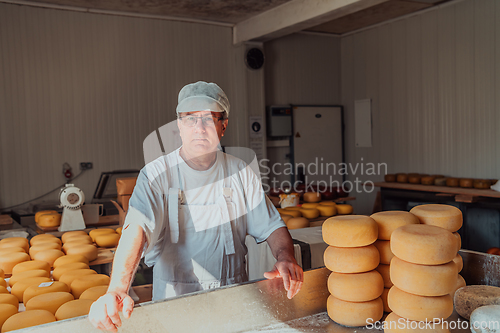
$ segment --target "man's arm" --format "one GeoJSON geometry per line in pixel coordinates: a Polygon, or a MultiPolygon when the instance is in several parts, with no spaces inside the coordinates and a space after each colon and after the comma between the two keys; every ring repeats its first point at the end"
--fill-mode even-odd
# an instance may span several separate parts
{"type": "Polygon", "coordinates": [[[267,241],[275,258],[278,260],[271,271],[264,273],[264,277],[270,279],[282,277],[285,289],[288,292],[286,296],[290,299],[294,297],[300,290],[303,282],[303,270],[297,263],[294,256],[293,241],[286,227],[276,229],[268,238],[267,241]]]}
{"type": "Polygon", "coordinates": [[[119,316],[121,310],[126,318],[129,318],[132,312],[134,306],[134,302],[128,294],[128,291],[142,254],[146,238],[143,230],[140,226],[134,225],[127,225],[123,229],[121,238],[114,257],[110,284],[107,293],[92,304],[89,315],[89,319],[96,328],[113,331],[117,331],[117,327],[121,327],[121,320],[119,316]]]}

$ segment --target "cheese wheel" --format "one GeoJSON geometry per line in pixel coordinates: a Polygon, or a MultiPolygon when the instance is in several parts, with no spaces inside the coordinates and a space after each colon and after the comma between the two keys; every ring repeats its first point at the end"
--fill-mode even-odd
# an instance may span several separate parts
{"type": "Polygon", "coordinates": [[[424,185],[434,185],[434,182],[436,178],[435,176],[423,176],[421,179],[421,184],[424,185]]]}
{"type": "Polygon", "coordinates": [[[0,295],[3,294],[8,294],[9,292],[6,287],[0,286],[0,295]]]}
{"type": "Polygon", "coordinates": [[[91,237],[87,235],[74,235],[65,238],[64,245],[71,243],[75,243],[80,242],[80,243],[84,242],[88,244],[92,244],[93,242],[91,237]]]}
{"type": "Polygon", "coordinates": [[[95,237],[98,235],[108,233],[116,233],[115,230],[108,228],[100,228],[102,229],[97,229],[91,230],[89,233],[90,238],[91,236],[92,241],[96,242],[95,241],[95,237]]]}
{"type": "Polygon", "coordinates": [[[47,250],[41,251],[36,253],[33,258],[35,260],[46,261],[52,267],[55,260],[60,257],[64,255],[64,254],[61,250],[53,249],[49,249],[47,250]]]}
{"type": "Polygon", "coordinates": [[[466,286],[466,282],[462,276],[458,274],[456,284],[454,289],[450,294],[451,297],[454,298],[454,296],[457,290],[461,288],[466,286]]]}
{"type": "Polygon", "coordinates": [[[468,320],[469,320],[472,312],[479,307],[490,305],[500,305],[500,287],[483,285],[470,285],[461,288],[456,291],[454,297],[455,309],[458,314],[468,320]]]}
{"type": "Polygon", "coordinates": [[[401,317],[392,311],[386,318],[383,324],[384,332],[391,333],[399,332],[406,333],[412,333],[416,332],[423,333],[450,333],[447,322],[433,323],[429,323],[409,320],[401,317]]]}
{"type": "Polygon", "coordinates": [[[371,271],[379,265],[379,253],[374,245],[368,245],[368,246],[352,248],[346,248],[330,246],[325,250],[324,259],[325,266],[331,271],[339,273],[358,273],[371,271]]]}
{"type": "Polygon", "coordinates": [[[280,214],[280,215],[282,219],[285,223],[286,225],[288,221],[292,218],[293,218],[293,216],[285,214],[280,214]]]}
{"type": "Polygon", "coordinates": [[[304,208],[299,211],[301,212],[303,217],[307,218],[312,219],[319,217],[320,213],[318,209],[314,208],[304,208]]]}
{"type": "Polygon", "coordinates": [[[448,263],[440,265],[419,265],[406,262],[396,257],[391,260],[390,269],[390,277],[395,286],[399,289],[412,294],[423,296],[440,296],[449,294],[453,291],[456,284],[456,277],[458,273],[456,264],[452,261],[448,263]]]}
{"type": "Polygon", "coordinates": [[[298,210],[287,209],[292,207],[288,207],[284,209],[282,209],[283,213],[283,214],[290,215],[293,217],[302,217],[302,213],[298,210]]]}
{"type": "Polygon", "coordinates": [[[118,244],[120,239],[120,235],[116,233],[112,234],[105,234],[96,236],[96,242],[97,246],[101,247],[106,248],[116,247],[118,244]]]}
{"type": "Polygon", "coordinates": [[[0,271],[0,278],[4,278],[5,276],[5,274],[3,270],[1,268],[0,271]]]}
{"type": "Polygon", "coordinates": [[[82,230],[78,230],[74,231],[68,231],[62,234],[61,239],[63,243],[67,241],[67,239],[76,236],[88,236],[87,232],[86,232],[82,230]]]}
{"type": "Polygon", "coordinates": [[[318,205],[316,208],[319,212],[321,216],[326,217],[335,216],[337,213],[337,209],[336,205],[318,205]]]}
{"type": "Polygon", "coordinates": [[[7,293],[3,293],[5,294],[0,294],[0,304],[10,304],[16,307],[16,310],[19,306],[19,300],[14,295],[7,293]]]}
{"type": "Polygon", "coordinates": [[[106,294],[108,289],[108,285],[100,285],[98,286],[92,287],[86,290],[80,295],[79,299],[87,299],[95,301],[102,296],[106,294]]]}
{"type": "Polygon", "coordinates": [[[14,253],[9,253],[8,255],[0,257],[0,269],[2,269],[3,270],[5,274],[12,274],[13,270],[13,267],[22,262],[28,261],[30,260],[30,256],[26,253],[16,252],[12,252],[14,253]]]}
{"type": "Polygon", "coordinates": [[[383,211],[371,215],[370,217],[376,221],[378,228],[378,238],[382,240],[390,240],[392,235],[393,231],[400,227],[404,225],[411,224],[419,224],[420,222],[417,217],[410,213],[405,211],[383,211]]]}
{"type": "Polygon", "coordinates": [[[76,300],[78,299],[83,292],[92,287],[99,286],[108,286],[110,282],[109,276],[102,274],[93,274],[89,275],[83,276],[76,279],[71,283],[71,291],[76,300]]]}
{"type": "Polygon", "coordinates": [[[459,186],[459,182],[458,178],[447,178],[446,181],[446,186],[453,187],[457,187],[459,186]]]}
{"type": "Polygon", "coordinates": [[[319,205],[324,206],[336,206],[336,203],[332,201],[321,201],[320,203],[319,201],[319,205]]]}
{"type": "Polygon", "coordinates": [[[435,322],[448,318],[453,312],[453,301],[450,295],[436,296],[421,296],[408,293],[401,290],[394,286],[393,285],[388,294],[388,305],[395,313],[404,318],[416,321],[435,322]]]}
{"type": "Polygon", "coordinates": [[[12,274],[15,275],[25,271],[42,269],[45,270],[50,273],[51,268],[49,264],[45,261],[31,260],[33,261],[28,261],[20,263],[13,267],[12,274]]]}
{"type": "Polygon", "coordinates": [[[61,265],[54,269],[53,273],[52,271],[52,276],[54,280],[58,281],[63,274],[69,271],[80,269],[89,269],[89,265],[83,262],[72,262],[74,263],[70,263],[63,265],[61,265]]]}
{"type": "Polygon", "coordinates": [[[285,208],[284,207],[285,211],[299,211],[303,208],[296,206],[289,206],[285,208]]]}
{"type": "Polygon", "coordinates": [[[348,216],[337,216],[327,219],[322,226],[322,231],[323,239],[328,245],[339,247],[362,247],[374,243],[377,239],[378,231],[376,222],[368,216],[356,215],[350,215],[348,216]]]}
{"type": "Polygon", "coordinates": [[[58,321],[71,318],[88,315],[91,306],[93,302],[92,300],[84,299],[79,299],[77,300],[69,301],[60,306],[56,312],[55,316],[58,321]]]}
{"type": "Polygon", "coordinates": [[[38,285],[32,285],[26,289],[23,295],[23,302],[26,306],[30,299],[39,295],[56,292],[69,292],[70,288],[65,283],[58,281],[53,281],[46,283],[42,283],[38,285]]]}
{"type": "Polygon", "coordinates": [[[71,284],[74,280],[78,278],[87,275],[96,274],[98,273],[94,270],[90,269],[78,269],[74,270],[71,270],[64,273],[59,279],[59,281],[64,283],[69,286],[71,286],[71,284]]]}
{"type": "Polygon", "coordinates": [[[321,204],[318,202],[306,202],[301,205],[301,208],[305,208],[309,209],[316,208],[321,204]]]}
{"type": "Polygon", "coordinates": [[[37,223],[40,227],[47,228],[51,228],[60,226],[61,220],[61,215],[57,213],[52,213],[54,214],[45,214],[40,216],[39,218],[39,222],[37,223]]]}
{"type": "Polygon", "coordinates": [[[436,177],[434,181],[434,185],[439,186],[446,186],[447,178],[441,177],[436,177]]]}
{"type": "Polygon", "coordinates": [[[3,279],[5,278],[0,278],[0,286],[2,286],[6,288],[7,286],[7,282],[3,279]]]}
{"type": "Polygon", "coordinates": [[[408,181],[408,175],[403,173],[400,173],[396,175],[396,181],[400,183],[407,183],[408,181]]]}
{"type": "Polygon", "coordinates": [[[54,210],[43,210],[45,211],[40,211],[35,213],[35,218],[34,218],[36,223],[40,222],[39,221],[39,217],[42,215],[49,214],[55,214],[58,212],[54,210]]]}
{"type": "Polygon", "coordinates": [[[473,179],[463,178],[459,180],[459,186],[463,188],[472,188],[473,186],[473,179]]]}
{"type": "Polygon", "coordinates": [[[391,288],[393,285],[392,281],[390,277],[390,265],[385,264],[381,264],[374,270],[377,270],[381,275],[383,279],[384,283],[384,288],[391,288]]]}
{"type": "Polygon", "coordinates": [[[33,285],[38,285],[45,282],[51,282],[51,279],[46,277],[30,277],[32,278],[27,278],[20,280],[13,286],[11,290],[11,294],[17,297],[20,303],[21,301],[22,303],[24,293],[27,288],[33,285]]]}
{"type": "Polygon", "coordinates": [[[47,271],[43,269],[38,269],[36,270],[31,270],[22,272],[11,276],[9,280],[9,286],[12,287],[14,286],[16,282],[23,279],[33,277],[50,277],[50,273],[47,271]]]}
{"type": "Polygon", "coordinates": [[[122,233],[122,227],[120,227],[116,229],[116,234],[117,232],[120,236],[122,233]]]}
{"type": "Polygon", "coordinates": [[[453,261],[457,267],[458,274],[459,273],[462,271],[463,267],[463,259],[460,254],[457,254],[453,261]]]}
{"type": "Polygon", "coordinates": [[[18,306],[15,306],[11,304],[0,304],[0,327],[2,327],[2,326],[7,319],[14,315],[18,313],[18,306]]]}
{"type": "Polygon", "coordinates": [[[352,214],[353,212],[353,208],[351,205],[347,204],[337,204],[336,206],[337,210],[337,214],[341,215],[345,215],[352,214]]]}
{"type": "Polygon", "coordinates": [[[66,255],[56,259],[54,262],[53,267],[56,268],[63,265],[76,262],[82,262],[88,265],[89,263],[88,259],[85,256],[81,255],[66,255]]]}
{"type": "Polygon", "coordinates": [[[56,312],[60,306],[70,301],[75,300],[72,294],[68,292],[52,292],[38,295],[31,298],[26,304],[26,310],[29,311],[39,309],[46,310],[50,312],[55,315],[56,312]]]}
{"type": "Polygon", "coordinates": [[[31,238],[30,243],[31,247],[39,242],[44,242],[48,240],[55,241],[61,240],[55,236],[51,234],[40,234],[31,238]]]}
{"type": "Polygon", "coordinates": [[[373,323],[381,319],[383,315],[383,303],[380,297],[374,300],[366,302],[348,302],[338,299],[331,295],[327,299],[327,313],[331,319],[341,325],[351,327],[366,326],[370,321],[373,323]]]}
{"type": "MultiPolygon", "coordinates": [[[[94,244],[90,238],[88,240],[86,239],[75,239],[74,241],[73,237],[71,240],[63,244],[62,250],[66,253],[67,253],[68,249],[76,246],[85,245],[90,245],[94,246],[94,244]]],[[[108,235],[116,235],[114,234],[105,234],[108,235]]]]}
{"type": "Polygon", "coordinates": [[[304,202],[313,203],[322,201],[321,200],[321,193],[317,192],[306,192],[303,194],[303,198],[304,202]]]}
{"type": "Polygon", "coordinates": [[[6,248],[0,249],[0,257],[7,256],[11,253],[17,252],[22,253],[26,253],[24,249],[25,248],[17,247],[8,247],[10,248],[6,248]]]}
{"type": "Polygon", "coordinates": [[[26,311],[15,314],[7,319],[4,323],[1,330],[2,333],[15,330],[44,324],[57,321],[56,320],[55,316],[50,312],[46,310],[34,310],[30,311],[26,311]]]}
{"type": "Polygon", "coordinates": [[[384,181],[387,182],[396,182],[396,175],[394,174],[386,174],[384,177],[384,181]]]}
{"type": "Polygon", "coordinates": [[[38,243],[30,248],[29,251],[29,253],[32,259],[34,259],[36,254],[40,252],[53,249],[57,250],[61,250],[61,245],[56,243],[52,243],[48,242],[50,243],[38,243]]]}
{"type": "Polygon", "coordinates": [[[427,265],[437,265],[447,263],[451,261],[455,258],[457,245],[455,236],[450,232],[442,228],[434,226],[421,224],[411,224],[400,227],[393,232],[391,238],[391,251],[399,258],[411,263],[427,265]]]}
{"type": "Polygon", "coordinates": [[[473,184],[475,189],[489,189],[491,185],[491,181],[490,180],[482,179],[476,179],[473,184]]]}
{"type": "Polygon", "coordinates": [[[390,241],[388,240],[376,240],[374,244],[377,248],[379,252],[380,256],[380,263],[389,265],[391,261],[394,256],[390,249],[390,241]]]}
{"type": "Polygon", "coordinates": [[[290,219],[289,219],[287,223],[286,224],[288,229],[291,230],[296,229],[305,228],[310,226],[310,221],[303,217],[295,217],[290,219]]]}
{"type": "Polygon", "coordinates": [[[412,184],[420,184],[421,182],[421,176],[416,175],[412,175],[410,176],[409,174],[408,178],[408,182],[412,184]]]}
{"type": "Polygon", "coordinates": [[[22,237],[9,237],[0,240],[0,244],[15,243],[22,242],[20,243],[25,244],[29,245],[29,241],[26,238],[22,237]]]}
{"type": "Polygon", "coordinates": [[[14,238],[8,239],[10,238],[5,239],[1,242],[0,243],[0,249],[2,249],[14,247],[19,247],[23,248],[26,253],[29,251],[29,245],[25,240],[24,238],[16,237],[14,238]]]}
{"type": "Polygon", "coordinates": [[[384,288],[383,292],[382,293],[381,298],[383,302],[384,310],[384,312],[388,312],[388,313],[392,312],[392,311],[388,305],[387,296],[388,298],[388,293],[390,289],[391,288],[384,288]]]}
{"type": "Polygon", "coordinates": [[[461,237],[459,233],[457,232],[455,232],[452,234],[456,237],[457,241],[457,253],[461,248],[461,237]]]}
{"type": "Polygon", "coordinates": [[[373,300],[381,296],[384,288],[384,282],[382,276],[377,271],[373,270],[368,272],[352,274],[347,274],[332,272],[329,277],[327,284],[330,294],[339,299],[352,302],[364,302],[373,300]]]}
{"type": "Polygon", "coordinates": [[[67,250],[67,255],[72,255],[76,254],[85,256],[89,261],[90,262],[96,259],[97,259],[97,249],[94,245],[84,244],[72,247],[67,250]]]}
{"type": "Polygon", "coordinates": [[[463,221],[462,214],[461,210],[453,206],[448,205],[436,204],[429,204],[427,205],[420,205],[415,207],[410,210],[410,214],[411,213],[418,217],[418,218],[422,224],[432,225],[440,227],[448,230],[454,232],[460,229],[463,221]]]}

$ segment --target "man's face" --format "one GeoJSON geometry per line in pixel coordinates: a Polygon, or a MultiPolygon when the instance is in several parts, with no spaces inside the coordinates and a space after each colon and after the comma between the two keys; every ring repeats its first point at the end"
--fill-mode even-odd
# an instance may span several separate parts
{"type": "Polygon", "coordinates": [[[199,111],[195,112],[188,112],[179,114],[178,125],[182,141],[183,147],[190,156],[199,156],[216,151],[221,138],[222,137],[227,126],[228,120],[222,120],[222,113],[218,112],[204,111],[199,111]]]}

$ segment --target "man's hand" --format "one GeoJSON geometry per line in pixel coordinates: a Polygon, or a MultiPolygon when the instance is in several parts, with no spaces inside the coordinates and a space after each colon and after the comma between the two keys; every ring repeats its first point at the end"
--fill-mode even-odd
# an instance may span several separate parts
{"type": "Polygon", "coordinates": [[[134,302],[130,296],[126,293],[120,292],[108,292],[92,304],[89,314],[89,319],[93,325],[98,329],[116,332],[117,328],[121,326],[121,320],[119,314],[120,310],[124,315],[126,319],[130,318],[134,306],[134,302]]]}
{"type": "Polygon", "coordinates": [[[301,267],[297,264],[294,258],[289,258],[291,259],[277,261],[272,270],[264,273],[264,277],[268,279],[283,278],[284,287],[287,292],[287,297],[291,299],[300,291],[303,281],[303,271],[301,267]]]}

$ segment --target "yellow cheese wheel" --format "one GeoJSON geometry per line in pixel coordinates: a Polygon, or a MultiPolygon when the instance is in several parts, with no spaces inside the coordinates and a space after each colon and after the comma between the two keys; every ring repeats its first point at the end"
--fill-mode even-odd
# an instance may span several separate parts
{"type": "Polygon", "coordinates": [[[50,214],[45,214],[40,216],[39,219],[38,225],[41,227],[47,228],[51,228],[60,226],[61,220],[61,215],[57,213],[54,213],[50,214]]]}
{"type": "Polygon", "coordinates": [[[6,294],[9,293],[9,292],[6,287],[0,286],[0,295],[2,294],[6,294]]]}
{"type": "MultiPolygon", "coordinates": [[[[68,242],[64,243],[62,249],[66,254],[68,250],[68,249],[76,246],[83,245],[94,245],[91,239],[75,239],[71,238],[68,242]]],[[[109,235],[115,235],[113,234],[106,234],[109,235]]]]}
{"type": "Polygon", "coordinates": [[[392,235],[393,231],[400,227],[404,225],[411,224],[419,224],[420,222],[417,217],[410,213],[405,211],[383,211],[371,215],[370,217],[375,220],[378,226],[378,238],[382,240],[390,240],[392,235]]]}
{"type": "Polygon", "coordinates": [[[55,238],[45,238],[35,242],[35,244],[31,247],[38,246],[42,246],[46,244],[58,244],[60,249],[62,244],[61,239],[53,237],[55,238]]]}
{"type": "Polygon", "coordinates": [[[320,215],[324,217],[329,217],[334,216],[337,214],[337,210],[336,205],[319,205],[315,208],[320,212],[320,215]]]}
{"type": "Polygon", "coordinates": [[[54,262],[53,267],[56,268],[63,265],[76,262],[82,262],[88,265],[89,263],[88,259],[85,256],[81,255],[66,255],[56,259],[54,262]]]}
{"type": "Polygon", "coordinates": [[[411,213],[418,217],[422,224],[432,225],[443,228],[451,232],[455,232],[461,228],[463,222],[462,211],[456,207],[450,205],[436,204],[428,204],[426,205],[420,205],[415,207],[410,210],[410,214],[411,213]]]}
{"type": "Polygon", "coordinates": [[[353,213],[353,208],[351,205],[347,204],[337,204],[336,206],[337,210],[337,214],[342,215],[348,215],[353,213]]]}
{"type": "Polygon", "coordinates": [[[58,212],[54,210],[43,210],[45,211],[40,211],[35,213],[35,222],[37,223],[39,222],[39,218],[41,215],[50,214],[55,214],[58,212]]]}
{"type": "Polygon", "coordinates": [[[102,274],[93,274],[89,275],[83,276],[74,280],[71,284],[71,291],[76,300],[81,297],[79,296],[86,290],[92,287],[99,286],[108,286],[110,281],[109,276],[102,274]]]}
{"type": "Polygon", "coordinates": [[[454,289],[450,294],[450,295],[454,300],[454,296],[457,290],[461,288],[466,286],[466,282],[462,276],[458,274],[456,284],[454,289]]]}
{"type": "Polygon", "coordinates": [[[459,233],[457,232],[455,232],[452,234],[456,237],[457,241],[457,253],[461,248],[461,237],[459,233]]]}
{"type": "Polygon", "coordinates": [[[456,277],[458,273],[456,264],[452,261],[448,263],[439,265],[419,265],[406,262],[396,257],[391,261],[390,268],[390,277],[395,286],[399,289],[412,294],[423,296],[441,296],[451,293],[456,284],[456,277]]]}
{"type": "Polygon", "coordinates": [[[377,240],[378,232],[376,221],[367,216],[357,215],[351,215],[347,216],[337,216],[327,219],[322,226],[322,231],[323,239],[328,245],[339,247],[359,247],[368,245],[373,243],[377,240]]]}
{"type": "Polygon", "coordinates": [[[460,254],[457,254],[455,258],[453,260],[454,263],[456,264],[458,273],[460,273],[462,271],[463,267],[463,259],[460,254]]]}
{"type": "Polygon", "coordinates": [[[346,248],[330,246],[325,250],[324,259],[325,266],[331,271],[339,273],[358,273],[371,271],[379,265],[379,253],[374,245],[368,245],[368,246],[352,248],[346,248]]]}
{"type": "Polygon", "coordinates": [[[296,229],[305,228],[310,226],[310,221],[303,217],[295,217],[290,219],[289,219],[287,223],[286,222],[287,227],[289,230],[296,229]]]}
{"type": "Polygon", "coordinates": [[[453,300],[450,295],[436,296],[421,296],[408,293],[401,290],[394,286],[393,285],[388,294],[388,305],[395,313],[404,318],[416,321],[435,322],[448,318],[453,312],[453,300]]]}
{"type": "Polygon", "coordinates": [[[115,247],[117,246],[120,239],[120,235],[116,233],[112,234],[111,233],[109,234],[105,234],[96,236],[96,241],[97,246],[105,248],[115,247]]]}
{"type": "Polygon", "coordinates": [[[18,306],[15,306],[11,304],[0,304],[0,327],[2,327],[5,321],[12,316],[18,313],[18,306]]]}
{"type": "Polygon", "coordinates": [[[26,253],[24,249],[25,248],[17,247],[8,247],[10,248],[6,248],[0,249],[0,257],[8,256],[11,253],[15,252],[26,253]]]}
{"type": "Polygon", "coordinates": [[[327,313],[331,319],[341,325],[351,327],[366,326],[371,319],[373,323],[381,319],[383,315],[383,303],[380,297],[374,300],[366,302],[348,302],[338,299],[331,295],[327,299],[327,313]]]}
{"type": "Polygon", "coordinates": [[[92,239],[89,235],[85,234],[86,235],[71,235],[65,238],[64,244],[75,242],[81,242],[85,241],[90,244],[94,243],[93,242],[92,239]]]}
{"type": "Polygon", "coordinates": [[[61,237],[61,239],[63,243],[67,241],[67,239],[76,236],[88,236],[87,232],[86,232],[82,230],[77,230],[75,231],[68,231],[64,233],[61,237]]]}
{"type": "Polygon", "coordinates": [[[116,231],[120,236],[122,233],[122,227],[120,227],[116,229],[116,231]]]}
{"type": "Polygon", "coordinates": [[[393,285],[392,281],[390,277],[390,265],[386,264],[380,264],[380,265],[376,267],[376,269],[381,275],[383,279],[384,283],[384,288],[391,288],[393,285]]]}
{"type": "Polygon", "coordinates": [[[314,208],[304,208],[299,211],[301,212],[303,217],[307,218],[312,219],[319,217],[320,213],[318,209],[314,208]]]}
{"type": "Polygon", "coordinates": [[[2,286],[6,288],[7,286],[7,282],[3,279],[5,278],[0,278],[0,286],[2,286]]]}
{"type": "Polygon", "coordinates": [[[89,233],[90,238],[91,236],[92,241],[96,242],[95,241],[95,237],[98,235],[108,233],[116,233],[114,229],[106,228],[100,228],[102,229],[97,229],[91,230],[89,233]]]}
{"type": "Polygon", "coordinates": [[[0,257],[0,269],[2,269],[3,270],[5,274],[12,274],[13,270],[13,267],[22,262],[28,261],[30,260],[30,256],[26,253],[16,252],[12,252],[14,253],[9,253],[8,255],[0,257]]]}
{"type": "Polygon", "coordinates": [[[55,316],[47,310],[34,310],[30,311],[26,311],[15,314],[7,319],[4,323],[1,330],[2,333],[15,330],[44,324],[57,321],[56,320],[55,316]]]}
{"type": "Polygon", "coordinates": [[[377,240],[374,244],[377,248],[379,250],[380,258],[380,263],[389,265],[391,261],[394,256],[390,248],[390,241],[388,240],[377,240]]]}
{"type": "Polygon", "coordinates": [[[289,206],[285,208],[284,207],[285,211],[299,211],[303,208],[296,206],[289,206]]]}
{"type": "Polygon", "coordinates": [[[45,242],[49,240],[52,241],[58,241],[60,242],[61,240],[55,236],[51,234],[40,234],[31,238],[30,242],[31,246],[32,246],[38,243],[39,242],[45,242]]]}
{"type": "Polygon", "coordinates": [[[5,276],[5,274],[3,270],[1,268],[0,271],[0,278],[4,278],[5,276]]]}
{"type": "Polygon", "coordinates": [[[421,184],[426,185],[434,185],[434,182],[436,178],[435,176],[423,176],[421,179],[421,184]]]}
{"type": "Polygon", "coordinates": [[[421,176],[417,175],[409,175],[408,178],[408,182],[412,184],[420,184],[421,182],[421,176]]]}
{"type": "Polygon", "coordinates": [[[436,226],[421,224],[409,224],[401,227],[395,230],[391,237],[391,251],[399,258],[411,263],[427,265],[437,265],[447,263],[453,260],[456,255],[457,242],[455,237],[451,232],[436,226]]]}
{"type": "Polygon", "coordinates": [[[19,300],[14,295],[7,293],[2,293],[4,294],[0,294],[0,304],[10,304],[16,307],[17,309],[19,306],[19,300]]]}
{"type": "Polygon", "coordinates": [[[20,303],[21,301],[22,303],[24,293],[27,288],[33,285],[38,285],[45,282],[51,282],[51,279],[46,277],[30,277],[32,278],[27,278],[20,280],[13,286],[11,290],[11,294],[17,297],[20,303]]]}
{"type": "Polygon", "coordinates": [[[306,202],[301,205],[301,208],[308,208],[306,209],[316,208],[321,204],[317,202],[312,203],[306,202]]]}
{"type": "Polygon", "coordinates": [[[49,293],[58,292],[69,292],[70,288],[65,283],[58,281],[54,281],[46,283],[42,283],[38,285],[32,285],[26,289],[23,295],[23,302],[26,306],[30,299],[36,296],[49,293]]]}
{"type": "Polygon", "coordinates": [[[407,183],[408,181],[408,175],[403,173],[398,173],[400,174],[396,174],[396,181],[400,183],[407,183]]]}
{"type": "Polygon", "coordinates": [[[26,253],[27,253],[29,249],[29,245],[25,239],[20,237],[16,237],[14,238],[7,238],[1,241],[0,244],[0,249],[2,249],[14,247],[19,247],[23,248],[26,253]]]}
{"type": "Polygon", "coordinates": [[[85,256],[89,261],[90,262],[96,259],[97,259],[97,249],[94,245],[84,244],[72,247],[67,250],[67,255],[71,255],[76,254],[85,256]]]}
{"type": "Polygon", "coordinates": [[[280,215],[282,219],[285,223],[286,225],[288,221],[292,218],[294,217],[291,215],[284,214],[280,214],[280,215]]]}
{"type": "Polygon", "coordinates": [[[319,205],[324,206],[336,206],[336,203],[332,201],[323,201],[319,203],[319,205]]]}
{"type": "Polygon", "coordinates": [[[13,267],[12,274],[15,275],[25,271],[42,269],[45,270],[50,273],[51,268],[49,264],[45,261],[31,260],[33,261],[28,261],[20,263],[13,267]]]}
{"type": "Polygon", "coordinates": [[[404,333],[450,333],[450,331],[447,327],[449,326],[447,322],[435,323],[429,323],[416,321],[412,321],[401,317],[392,311],[386,318],[383,324],[384,332],[391,333],[395,333],[399,332],[404,333]]]}
{"type": "Polygon", "coordinates": [[[65,303],[74,300],[74,298],[72,294],[68,292],[52,292],[38,295],[31,298],[26,304],[26,310],[29,311],[39,309],[46,310],[50,312],[55,315],[58,308],[65,303]]]}
{"type": "Polygon", "coordinates": [[[48,243],[38,243],[30,248],[29,251],[29,253],[32,259],[34,259],[36,254],[40,252],[52,249],[59,250],[61,250],[61,245],[56,243],[52,243],[50,242],[48,243]]]}
{"type": "Polygon", "coordinates": [[[71,286],[71,283],[76,279],[83,276],[92,274],[96,274],[98,273],[94,270],[90,269],[78,269],[74,270],[71,270],[64,273],[59,279],[59,281],[64,283],[69,286],[71,286]]]}
{"type": "Polygon", "coordinates": [[[381,298],[383,302],[384,310],[384,312],[391,312],[393,311],[389,308],[387,299],[390,288],[384,288],[383,292],[382,293],[381,298]]]}
{"type": "Polygon", "coordinates": [[[54,269],[52,273],[52,276],[54,280],[58,281],[63,274],[67,272],[72,270],[83,269],[89,269],[89,265],[83,262],[72,262],[74,263],[70,263],[63,265],[61,265],[54,269]]]}
{"type": "Polygon", "coordinates": [[[91,306],[93,302],[92,300],[84,299],[79,299],[77,300],[69,301],[60,306],[56,312],[55,316],[57,320],[62,320],[82,316],[88,315],[91,306]]]}
{"type": "Polygon", "coordinates": [[[302,212],[301,214],[300,210],[296,210],[288,209],[292,207],[287,207],[287,208],[279,210],[278,211],[283,214],[290,215],[294,217],[302,217],[302,212]]]}
{"type": "Polygon", "coordinates": [[[87,299],[95,301],[99,298],[107,293],[108,287],[107,285],[100,285],[98,286],[92,287],[86,290],[80,295],[79,299],[87,299]]]}
{"type": "Polygon", "coordinates": [[[64,254],[61,250],[53,249],[47,249],[49,250],[44,250],[39,252],[35,254],[33,258],[34,260],[45,261],[52,267],[55,260],[60,257],[65,255],[64,254]]]}
{"type": "Polygon", "coordinates": [[[11,276],[9,280],[9,286],[12,287],[14,286],[16,282],[23,279],[33,277],[50,277],[50,273],[47,271],[43,269],[38,269],[36,270],[31,270],[22,272],[11,276]]]}
{"type": "Polygon", "coordinates": [[[364,302],[376,299],[381,296],[384,288],[384,283],[381,274],[374,270],[368,272],[352,274],[345,274],[332,272],[329,277],[327,284],[330,294],[339,299],[351,302],[364,302]]]}
{"type": "Polygon", "coordinates": [[[458,178],[447,178],[446,181],[446,186],[453,187],[457,187],[459,186],[459,182],[458,178]]]}
{"type": "Polygon", "coordinates": [[[303,194],[303,198],[304,202],[313,203],[322,201],[321,200],[321,193],[317,192],[306,192],[303,194]]]}

